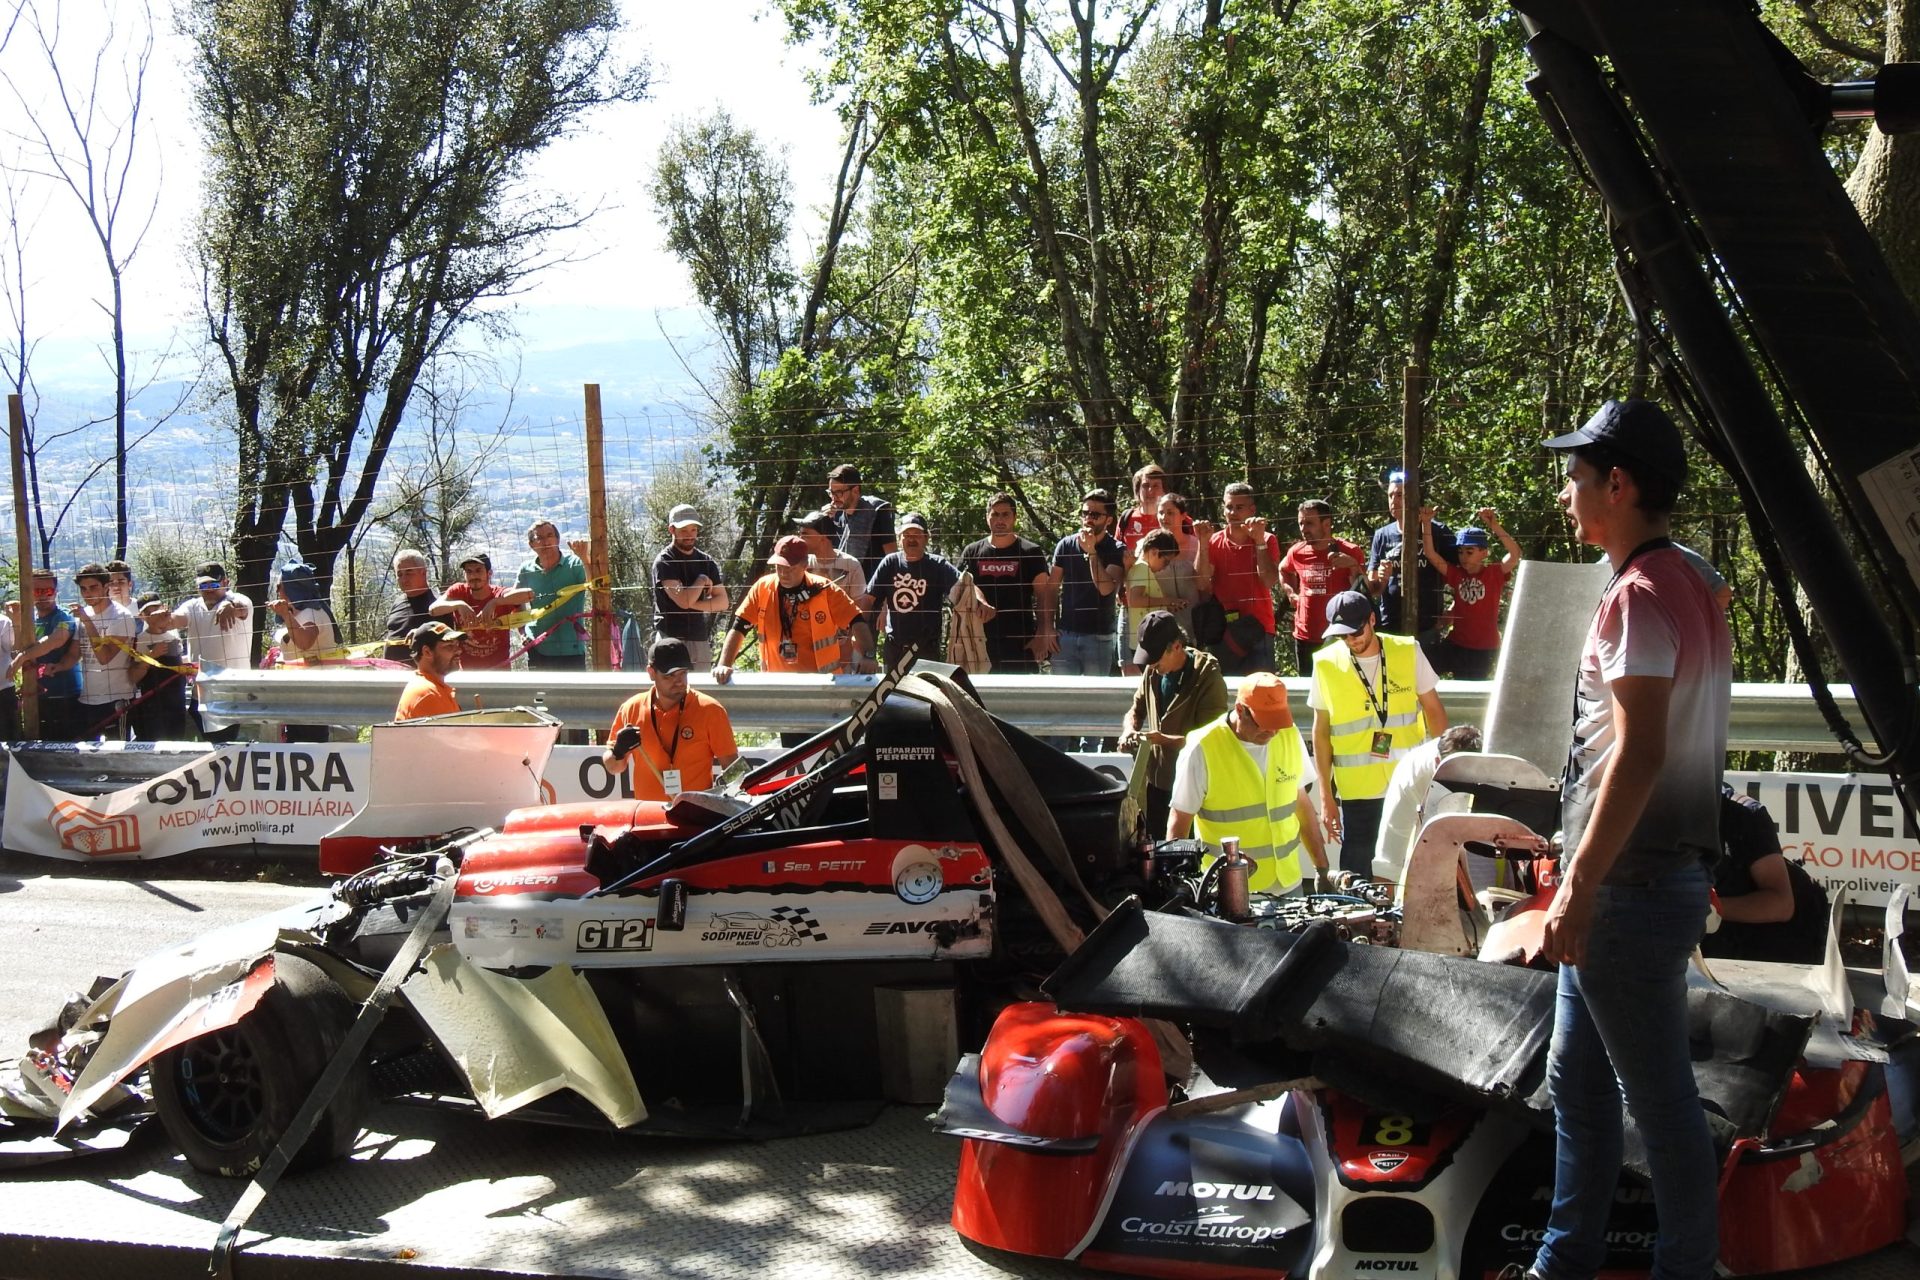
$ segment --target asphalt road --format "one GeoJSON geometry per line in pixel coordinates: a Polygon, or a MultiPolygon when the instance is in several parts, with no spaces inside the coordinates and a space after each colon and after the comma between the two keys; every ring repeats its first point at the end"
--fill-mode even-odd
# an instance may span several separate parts
{"type": "Polygon", "coordinates": [[[185,867],[50,867],[47,860],[9,854],[0,857],[0,1059],[18,1057],[26,1048],[26,1036],[54,1018],[68,994],[85,991],[97,975],[116,977],[146,954],[190,940],[215,928],[281,909],[321,892],[312,882],[303,885],[191,878],[195,870],[185,867]]]}

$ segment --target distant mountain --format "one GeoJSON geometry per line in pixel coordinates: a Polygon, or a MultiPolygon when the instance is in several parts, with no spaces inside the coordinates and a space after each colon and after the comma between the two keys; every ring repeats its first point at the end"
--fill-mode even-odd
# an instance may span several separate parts
{"type": "MultiPolygon", "coordinates": [[[[521,530],[536,517],[553,518],[571,531],[585,524],[584,384],[598,382],[601,390],[609,489],[618,492],[644,482],[658,465],[706,437],[706,401],[697,381],[712,371],[712,337],[700,331],[698,313],[591,307],[545,307],[516,314],[524,339],[519,352],[496,357],[498,378],[512,381],[512,391],[475,387],[462,417],[465,440],[489,440],[504,414],[509,441],[490,458],[483,485],[492,498],[482,542],[518,554],[521,530]]],[[[223,407],[199,397],[136,446],[129,470],[130,519],[136,544],[147,533],[221,536],[231,510],[233,443],[222,421],[223,407]]],[[[71,431],[110,409],[111,379],[95,348],[85,342],[49,342],[36,353],[34,372],[40,396],[36,425],[42,498],[48,516],[113,448],[110,422],[71,431]]],[[[93,478],[61,527],[54,558],[64,570],[104,553],[112,541],[112,476],[110,466],[93,478]]],[[[156,384],[135,400],[128,435],[137,439],[152,420],[179,401],[183,384],[177,379],[156,384]]],[[[383,477],[384,484],[423,455],[418,396],[383,477]]],[[[12,527],[11,492],[0,492],[0,527],[12,527]]]]}

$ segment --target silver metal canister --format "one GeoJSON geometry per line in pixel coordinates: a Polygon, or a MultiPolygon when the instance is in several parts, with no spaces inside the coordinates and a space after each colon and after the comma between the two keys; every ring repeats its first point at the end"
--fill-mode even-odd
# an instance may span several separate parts
{"type": "Polygon", "coordinates": [[[1239,837],[1227,836],[1221,840],[1222,861],[1219,885],[1219,901],[1221,914],[1228,920],[1239,922],[1250,919],[1252,914],[1249,883],[1255,864],[1253,859],[1241,854],[1239,837]]]}

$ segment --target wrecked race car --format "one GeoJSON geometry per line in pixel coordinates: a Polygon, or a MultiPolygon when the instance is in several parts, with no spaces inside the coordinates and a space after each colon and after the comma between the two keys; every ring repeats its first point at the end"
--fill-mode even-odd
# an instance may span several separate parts
{"type": "Polygon", "coordinates": [[[856,1122],[874,1115],[911,1019],[934,1062],[921,1073],[935,1091],[965,1035],[976,1045],[999,1004],[1049,970],[1104,913],[1102,902],[1151,891],[1122,784],[994,719],[953,679],[921,672],[884,680],[851,720],[720,790],[659,802],[530,805],[558,726],[538,712],[482,712],[376,727],[370,803],[321,846],[322,866],[344,877],[313,904],[213,934],[149,960],[65,1010],[59,1025],[35,1037],[14,1093],[70,1131],[150,1107],[194,1167],[236,1176],[258,1169],[332,1062],[340,1079],[294,1164],[312,1165],[345,1152],[372,1097],[401,1096],[506,1115],[657,1133],[764,1136],[856,1122]]]}
{"type": "MultiPolygon", "coordinates": [[[[964,1238],[991,1248],[1146,1276],[1267,1275],[1324,1280],[1378,1274],[1480,1279],[1531,1263],[1551,1201],[1554,1150],[1544,1076],[1555,989],[1551,972],[1512,962],[1538,956],[1538,924],[1556,882],[1557,857],[1512,812],[1540,812],[1539,771],[1511,757],[1457,757],[1443,764],[1409,866],[1395,949],[1296,905],[1271,904],[1236,923],[1209,912],[1116,911],[1042,988],[1050,999],[1009,1006],[978,1053],[962,1059],[935,1124],[963,1143],[952,1224],[964,1238]],[[1507,860],[1516,887],[1467,895],[1466,862],[1507,860]],[[1183,1027],[1192,1063],[1167,1058],[1166,1022],[1183,1027]]],[[[1920,1040],[1898,946],[1905,895],[1888,909],[1887,979],[1841,967],[1836,931],[1826,967],[1748,963],[1699,969],[1689,997],[1696,1073],[1722,1157],[1723,1274],[1762,1275],[1857,1257],[1900,1240],[1908,1228],[1907,1172],[1901,1157],[1920,1158],[1914,1103],[1920,1040]]],[[[1657,1226],[1631,1129],[1604,1275],[1648,1275],[1657,1226]]]]}

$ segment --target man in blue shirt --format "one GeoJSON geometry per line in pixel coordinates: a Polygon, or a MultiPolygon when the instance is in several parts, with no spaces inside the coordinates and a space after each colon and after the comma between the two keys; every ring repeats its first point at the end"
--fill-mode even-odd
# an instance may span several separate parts
{"type": "Polygon", "coordinates": [[[1049,577],[1040,604],[1040,629],[1053,674],[1106,676],[1113,673],[1116,606],[1123,577],[1123,547],[1109,532],[1114,519],[1114,500],[1106,489],[1094,489],[1083,497],[1080,509],[1081,527],[1078,533],[1061,538],[1054,549],[1049,577]]]}
{"type": "MultiPolygon", "coordinates": [[[[587,543],[575,542],[572,552],[562,550],[559,530],[550,520],[535,521],[526,534],[534,557],[519,568],[515,586],[529,588],[534,592],[529,607],[537,612],[553,604],[563,589],[588,582],[581,554],[585,552],[587,543]]],[[[532,646],[527,650],[528,669],[582,670],[586,667],[582,618],[588,605],[585,591],[571,595],[561,606],[528,626],[532,646]]]]}
{"type": "Polygon", "coordinates": [[[897,533],[899,548],[881,558],[868,585],[868,593],[859,600],[862,610],[884,610],[888,662],[908,643],[918,643],[920,657],[939,662],[943,658],[942,611],[959,585],[959,572],[949,561],[928,551],[929,530],[924,515],[910,511],[899,519],[897,533]]]}
{"type": "MultiPolygon", "coordinates": [[[[1438,622],[1447,605],[1445,576],[1427,563],[1418,544],[1402,548],[1402,510],[1405,473],[1398,470],[1389,473],[1387,495],[1392,521],[1373,530],[1367,564],[1367,585],[1378,602],[1377,622],[1383,633],[1404,634],[1403,619],[1405,576],[1414,574],[1417,621],[1414,632],[1429,656],[1439,643],[1438,622]]],[[[1433,539],[1438,554],[1450,565],[1458,562],[1455,533],[1443,523],[1432,521],[1433,539]]]]}
{"type": "Polygon", "coordinates": [[[60,608],[56,600],[58,577],[48,570],[34,570],[32,577],[36,630],[40,640],[17,653],[8,669],[9,678],[31,665],[37,670],[40,741],[72,741],[77,734],[78,700],[81,689],[76,623],[72,616],[60,608]]]}

